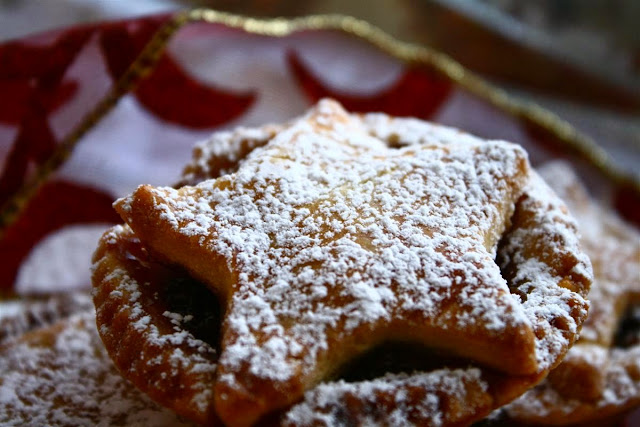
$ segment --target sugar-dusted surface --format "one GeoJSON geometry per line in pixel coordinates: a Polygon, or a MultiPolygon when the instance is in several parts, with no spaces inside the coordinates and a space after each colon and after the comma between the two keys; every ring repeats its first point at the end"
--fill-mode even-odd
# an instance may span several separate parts
{"type": "Polygon", "coordinates": [[[518,203],[511,228],[505,235],[498,256],[498,261],[512,291],[518,297],[534,328],[536,337],[536,357],[541,369],[547,370],[556,366],[560,359],[574,342],[587,315],[588,304],[583,299],[590,287],[593,274],[590,261],[579,245],[575,221],[569,214],[565,205],[533,170],[528,185],[518,203]]]}
{"type": "Polygon", "coordinates": [[[583,244],[593,263],[595,278],[589,296],[592,304],[588,317],[583,326],[579,342],[571,348],[562,364],[550,374],[549,379],[509,406],[508,411],[513,418],[532,421],[555,420],[559,422],[580,422],[613,415],[640,403],[640,331],[636,326],[634,344],[626,348],[615,348],[615,335],[627,308],[640,300],[640,233],[624,223],[610,210],[592,200],[569,165],[559,162],[545,165],[540,172],[567,203],[577,219],[583,244]]]}
{"type": "Polygon", "coordinates": [[[185,426],[190,424],[179,419],[169,410],[159,407],[120,376],[110,360],[95,330],[95,317],[92,310],[85,310],[49,327],[32,331],[0,347],[0,423],[4,426],[41,426],[46,425],[69,426],[185,426]]]}
{"type": "Polygon", "coordinates": [[[565,199],[572,213],[578,221],[582,243],[593,264],[595,280],[589,295],[593,303],[589,316],[584,325],[581,334],[581,342],[596,343],[606,347],[611,346],[620,319],[627,305],[640,297],[640,234],[637,229],[625,223],[611,210],[592,200],[575,173],[568,164],[560,162],[547,164],[541,171],[545,178],[559,195],[565,199]]]}
{"type": "Polygon", "coordinates": [[[52,324],[75,313],[92,309],[93,305],[90,296],[83,292],[66,293],[56,294],[47,297],[0,302],[0,345],[12,338],[17,337],[31,330],[52,324]]]}
{"type": "MultiPolygon", "coordinates": [[[[196,337],[184,325],[203,313],[184,314],[170,311],[166,299],[166,289],[178,275],[154,262],[127,226],[115,226],[104,235],[94,255],[93,278],[98,330],[117,368],[139,388],[149,394],[153,399],[183,415],[202,423],[212,423],[216,419],[212,414],[212,385],[216,371],[218,354],[211,345],[196,337]]],[[[217,329],[218,318],[211,320],[217,329]]]]}
{"type": "Polygon", "coordinates": [[[280,131],[285,127],[281,125],[268,125],[258,128],[239,127],[233,130],[214,133],[211,137],[197,144],[193,151],[193,158],[184,168],[180,185],[198,182],[234,172],[241,160],[256,148],[264,145],[280,131]]]}
{"type": "Polygon", "coordinates": [[[473,419],[477,412],[491,406],[487,382],[483,380],[481,370],[477,368],[451,370],[447,369],[425,373],[403,374],[397,375],[389,374],[374,380],[352,383],[341,381],[328,384],[322,384],[307,392],[303,402],[292,407],[285,415],[283,424],[289,426],[312,425],[350,425],[356,423],[364,425],[377,425],[381,423],[397,426],[425,425],[438,426],[454,423],[463,423],[469,419],[473,419]],[[344,408],[352,403],[351,413],[344,408]]]}
{"type": "Polygon", "coordinates": [[[559,285],[570,273],[546,264],[544,257],[521,274],[532,295],[529,307],[512,294],[493,259],[513,211],[529,179],[525,153],[515,145],[497,141],[484,141],[452,130],[409,119],[394,120],[382,115],[351,117],[330,101],[323,101],[306,116],[275,135],[267,144],[248,153],[234,174],[180,189],[140,187],[134,195],[117,203],[119,211],[149,248],[184,266],[209,285],[226,301],[226,319],[216,389],[217,407],[223,418],[242,410],[247,422],[267,411],[289,404],[353,354],[389,339],[409,340],[443,348],[511,373],[532,374],[551,367],[570,344],[586,311],[582,295],[588,286],[590,271],[587,261],[579,254],[571,222],[550,193],[541,190],[540,220],[551,232],[556,221],[563,224],[552,242],[537,234],[538,248],[564,258],[577,282],[572,291],[559,285]],[[547,332],[543,340],[536,340],[533,331],[542,328],[547,332]],[[533,304],[548,304],[543,312],[533,304]]]}
{"type": "Polygon", "coordinates": [[[612,209],[593,200],[569,164],[558,161],[546,165],[540,170],[544,178],[559,196],[567,202],[572,213],[578,221],[582,243],[592,260],[595,275],[601,280],[620,284],[624,288],[637,292],[640,287],[640,234],[637,229],[623,221],[612,209]]]}
{"type": "MultiPolygon", "coordinates": [[[[392,376],[358,383],[326,383],[307,392],[302,403],[294,407],[287,417],[294,424],[304,424],[310,420],[319,425],[348,425],[354,419],[371,421],[371,423],[390,422],[394,425],[445,425],[460,423],[464,425],[475,418],[464,419],[466,415],[460,408],[472,411],[498,407],[519,395],[538,381],[532,378],[514,386],[508,385],[508,377],[484,376],[485,370],[470,367],[456,370],[452,369],[418,373],[400,379],[392,376]],[[477,390],[488,386],[491,390],[485,394],[477,390]],[[425,410],[430,414],[421,419],[420,410],[425,410]],[[393,413],[393,418],[384,418],[393,413]]],[[[539,177],[533,176],[525,196],[517,203],[513,227],[505,236],[500,250],[507,275],[511,269],[515,275],[509,280],[516,294],[526,292],[527,297],[522,303],[528,315],[535,319],[534,327],[539,338],[536,342],[536,352],[542,374],[555,365],[576,337],[576,330],[586,315],[584,302],[579,294],[561,286],[553,286],[553,278],[563,267],[547,261],[543,258],[551,253],[555,259],[575,262],[574,256],[581,258],[574,266],[576,277],[590,277],[589,264],[575,245],[576,239],[573,221],[558,206],[559,200],[551,194],[539,177]],[[551,239],[544,250],[535,247],[535,242],[551,239]],[[531,257],[531,263],[516,258],[525,256],[531,257]],[[531,287],[536,283],[547,283],[537,289],[531,287]],[[544,238],[539,234],[540,230],[549,233],[544,238]],[[512,270],[509,264],[515,264],[519,267],[512,270]],[[556,212],[550,217],[545,214],[551,211],[556,212]],[[528,224],[521,218],[527,218],[528,224]]]]}
{"type": "MultiPolygon", "coordinates": [[[[552,421],[557,424],[566,424],[597,420],[615,415],[636,407],[640,401],[640,348],[636,347],[627,350],[613,349],[607,355],[606,368],[602,369],[604,387],[599,397],[594,400],[585,400],[577,398],[570,398],[562,393],[548,381],[542,383],[508,406],[507,411],[512,418],[517,420],[542,423],[552,421]]],[[[569,351],[567,363],[572,363],[576,359],[584,360],[592,356],[593,346],[578,344],[569,351]]],[[[582,383],[583,379],[574,377],[574,383],[582,383]]],[[[599,366],[595,364],[590,366],[599,366]]]]}

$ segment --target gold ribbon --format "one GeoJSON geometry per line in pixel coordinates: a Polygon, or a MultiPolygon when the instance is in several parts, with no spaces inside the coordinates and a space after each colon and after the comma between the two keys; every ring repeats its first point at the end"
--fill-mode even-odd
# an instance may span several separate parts
{"type": "Polygon", "coordinates": [[[65,138],[59,143],[51,156],[37,168],[33,176],[0,210],[0,239],[6,228],[16,220],[27,203],[40,187],[71,155],[76,145],[117,103],[124,95],[133,90],[139,81],[152,72],[173,35],[186,24],[192,22],[204,22],[220,24],[233,28],[238,28],[248,33],[273,37],[284,37],[296,32],[312,30],[334,30],[359,38],[375,46],[382,51],[407,64],[416,64],[429,67],[456,84],[501,110],[525,123],[549,133],[567,148],[585,160],[618,185],[629,185],[640,195],[640,181],[619,169],[605,150],[587,136],[581,133],[565,120],[533,103],[517,100],[464,67],[446,55],[424,46],[402,42],[364,21],[342,15],[318,15],[289,19],[260,19],[230,14],[209,9],[194,9],[177,13],[157,31],[136,59],[109,91],[65,138]]]}

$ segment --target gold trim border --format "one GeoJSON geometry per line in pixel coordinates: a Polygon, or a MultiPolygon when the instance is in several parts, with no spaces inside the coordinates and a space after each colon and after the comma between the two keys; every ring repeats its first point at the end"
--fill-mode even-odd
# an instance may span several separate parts
{"type": "Polygon", "coordinates": [[[554,135],[575,153],[581,157],[618,185],[629,185],[640,195],[640,180],[619,169],[607,152],[592,139],[555,114],[531,102],[516,100],[501,89],[489,83],[448,56],[428,47],[399,41],[378,28],[364,21],[344,15],[318,15],[289,19],[261,19],[231,14],[210,9],[193,9],[178,12],[159,29],[129,68],[107,93],[68,135],[64,138],[50,157],[36,171],[32,179],[24,185],[0,210],[0,239],[6,228],[16,220],[29,200],[44,183],[71,155],[76,145],[86,133],[111,110],[124,95],[133,90],[138,82],[152,71],[173,35],[186,24],[192,22],[203,22],[221,24],[231,28],[241,29],[247,33],[274,37],[284,37],[297,32],[315,30],[333,30],[342,32],[365,41],[404,63],[428,65],[454,83],[510,115],[554,135]]]}

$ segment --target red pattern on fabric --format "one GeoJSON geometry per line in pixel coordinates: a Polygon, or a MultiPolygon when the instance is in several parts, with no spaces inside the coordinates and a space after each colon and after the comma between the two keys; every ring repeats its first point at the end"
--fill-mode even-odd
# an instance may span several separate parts
{"type": "Polygon", "coordinates": [[[112,196],[98,190],[73,183],[62,181],[50,181],[41,187],[37,194],[32,198],[16,222],[4,230],[4,234],[0,242],[0,257],[3,261],[3,267],[0,271],[0,289],[11,289],[15,281],[20,265],[29,253],[34,244],[50,233],[67,225],[78,223],[114,223],[119,222],[119,218],[111,206],[113,200],[112,196]]]}
{"type": "Polygon", "coordinates": [[[289,52],[287,59],[290,70],[305,93],[313,103],[324,97],[330,97],[336,99],[349,111],[364,112],[382,112],[396,116],[412,116],[428,120],[438,109],[448,97],[452,88],[451,82],[425,67],[412,66],[407,69],[401,77],[388,88],[373,95],[362,96],[347,94],[331,88],[323,83],[304,63],[296,52],[289,52]]]}
{"type": "MultiPolygon", "coordinates": [[[[166,121],[197,129],[216,127],[236,118],[246,112],[255,101],[255,93],[235,94],[204,85],[189,76],[175,60],[165,53],[159,60],[151,74],[140,81],[134,93],[138,101],[149,111],[166,121]]],[[[101,34],[100,42],[108,67],[109,72],[114,79],[118,79],[127,69],[158,29],[164,22],[153,17],[137,21],[135,26],[112,25],[104,28],[101,34]]]]}
{"type": "MultiPolygon", "coordinates": [[[[3,101],[0,105],[0,123],[17,126],[14,141],[0,141],[9,147],[0,177],[0,206],[4,205],[31,178],[34,171],[50,158],[59,142],[51,128],[50,115],[62,106],[72,100],[82,85],[91,84],[91,75],[74,82],[63,78],[92,37],[97,34],[109,75],[116,81],[126,71],[158,29],[170,19],[172,15],[165,14],[138,19],[87,25],[0,44],[0,91],[3,101]]],[[[69,183],[50,181],[41,188],[15,223],[4,230],[0,242],[0,255],[3,259],[3,267],[0,271],[0,288],[10,289],[13,285],[20,264],[34,246],[47,234],[66,225],[77,223],[114,222],[118,220],[111,207],[112,196],[97,190],[69,183]]],[[[235,94],[206,86],[192,78],[165,52],[152,73],[141,80],[134,94],[141,105],[161,120],[192,128],[213,128],[236,118],[248,110],[255,100],[255,93],[235,94]]],[[[87,104],[85,112],[93,106],[87,104]]]]}
{"type": "Polygon", "coordinates": [[[48,117],[51,113],[73,97],[77,87],[76,82],[62,82],[65,71],[69,68],[77,54],[87,42],[93,31],[89,28],[81,28],[68,31],[61,35],[51,45],[34,45],[24,41],[13,41],[0,46],[0,87],[3,91],[3,101],[0,106],[0,122],[18,125],[18,133],[7,158],[6,165],[0,176],[0,206],[4,204],[9,198],[27,180],[30,162],[43,163],[55,149],[56,141],[49,126],[48,117]]]}

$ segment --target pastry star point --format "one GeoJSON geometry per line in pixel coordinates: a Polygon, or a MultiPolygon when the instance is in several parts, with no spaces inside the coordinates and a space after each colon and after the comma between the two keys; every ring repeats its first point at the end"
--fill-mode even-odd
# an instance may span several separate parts
{"type": "Polygon", "coordinates": [[[390,339],[437,347],[512,374],[533,374],[537,370],[532,329],[494,261],[495,248],[526,182],[528,171],[525,153],[513,144],[463,139],[455,145],[436,141],[396,149],[367,131],[358,119],[349,116],[334,104],[326,101],[297,123],[280,132],[263,148],[254,150],[233,174],[178,190],[141,186],[132,196],[117,203],[120,214],[153,250],[171,262],[180,264],[219,295],[226,309],[216,391],[216,407],[222,419],[242,413],[245,418],[234,422],[251,423],[268,412],[294,403],[306,390],[330,376],[349,359],[390,339]]]}

